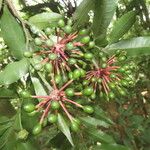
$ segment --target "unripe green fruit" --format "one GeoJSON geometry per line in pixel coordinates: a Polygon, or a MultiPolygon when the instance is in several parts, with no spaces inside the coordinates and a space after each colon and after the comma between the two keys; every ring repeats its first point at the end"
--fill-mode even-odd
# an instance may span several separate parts
{"type": "Polygon", "coordinates": [[[88,31],[87,29],[83,29],[79,31],[79,35],[87,35],[88,31]]]}
{"type": "Polygon", "coordinates": [[[111,79],[112,78],[116,78],[116,75],[114,74],[110,74],[111,79]]]}
{"type": "Polygon", "coordinates": [[[25,53],[24,51],[24,56],[28,58],[32,57],[32,52],[28,51],[26,51],[25,53]]]}
{"type": "Polygon", "coordinates": [[[130,67],[127,65],[125,65],[122,67],[126,70],[128,70],[130,67]]]}
{"type": "Polygon", "coordinates": [[[51,47],[52,45],[53,47],[54,43],[51,39],[47,39],[49,40],[45,40],[47,41],[45,42],[47,46],[51,47]]]}
{"type": "Polygon", "coordinates": [[[96,42],[92,41],[90,42],[89,43],[89,48],[94,48],[95,47],[95,43],[96,42]]]}
{"type": "Polygon", "coordinates": [[[69,78],[72,79],[73,79],[73,72],[69,72],[69,78]]]}
{"type": "Polygon", "coordinates": [[[47,72],[52,72],[53,68],[52,64],[50,63],[46,63],[44,67],[47,72]]]}
{"type": "Polygon", "coordinates": [[[104,63],[105,61],[106,63],[107,59],[106,57],[102,57],[101,59],[104,63]]]}
{"type": "Polygon", "coordinates": [[[43,67],[42,64],[38,63],[34,65],[35,70],[40,71],[42,68],[43,67]]]}
{"type": "Polygon", "coordinates": [[[126,77],[125,79],[126,81],[130,81],[133,80],[129,77],[126,77]]]}
{"type": "Polygon", "coordinates": [[[115,98],[115,94],[113,92],[109,92],[109,95],[108,95],[110,99],[114,99],[115,98]]]}
{"type": "Polygon", "coordinates": [[[119,88],[119,93],[123,96],[127,95],[126,94],[124,90],[120,89],[119,88]]]}
{"type": "Polygon", "coordinates": [[[92,82],[96,82],[97,80],[94,76],[91,80],[92,82]]]}
{"type": "Polygon", "coordinates": [[[69,42],[70,43],[66,44],[66,48],[69,50],[72,50],[74,47],[73,43],[69,42]]]}
{"type": "Polygon", "coordinates": [[[52,33],[52,29],[50,28],[46,28],[45,33],[47,34],[45,35],[50,35],[52,33]]]}
{"type": "Polygon", "coordinates": [[[25,90],[23,90],[20,92],[20,96],[23,98],[30,98],[31,96],[30,92],[25,90]]]}
{"type": "Polygon", "coordinates": [[[77,60],[76,62],[76,59],[72,58],[69,58],[68,61],[70,65],[72,65],[76,64],[77,60]]]}
{"type": "Polygon", "coordinates": [[[117,70],[121,73],[124,73],[125,71],[126,70],[122,67],[117,70]]]}
{"type": "Polygon", "coordinates": [[[94,93],[91,95],[91,99],[95,99],[96,98],[96,94],[94,93]]]}
{"type": "Polygon", "coordinates": [[[60,105],[58,101],[52,101],[51,104],[51,108],[54,110],[58,110],[60,107],[60,105]]]}
{"type": "Polygon", "coordinates": [[[103,82],[102,81],[102,79],[100,78],[96,81],[99,83],[103,82]]]}
{"type": "Polygon", "coordinates": [[[126,56],[121,56],[117,59],[120,61],[122,61],[126,60],[126,56]]]}
{"type": "Polygon", "coordinates": [[[93,58],[93,54],[91,53],[85,53],[84,55],[85,59],[91,60],[93,58]]]}
{"type": "Polygon", "coordinates": [[[29,113],[28,114],[27,112],[28,116],[32,117],[36,115],[37,111],[33,110],[35,111],[33,111],[29,113]]]}
{"type": "Polygon", "coordinates": [[[46,126],[48,121],[46,117],[43,121],[42,126],[43,127],[45,127],[46,126]]]}
{"type": "Polygon", "coordinates": [[[75,69],[73,73],[73,77],[74,79],[78,79],[81,75],[81,73],[80,69],[75,69]]]}
{"type": "Polygon", "coordinates": [[[59,84],[60,83],[62,79],[61,75],[57,75],[56,74],[55,79],[56,84],[59,84]]]}
{"type": "Polygon", "coordinates": [[[99,52],[99,56],[102,58],[104,55],[104,53],[103,52],[99,52]]]}
{"type": "Polygon", "coordinates": [[[132,72],[131,70],[128,70],[124,73],[129,74],[133,73],[132,72]]]}
{"type": "Polygon", "coordinates": [[[88,85],[90,83],[89,80],[84,80],[83,83],[84,86],[88,85]]]}
{"type": "Polygon", "coordinates": [[[115,89],[115,84],[113,83],[109,83],[109,87],[112,89],[115,89]]]}
{"type": "Polygon", "coordinates": [[[36,45],[40,46],[41,44],[42,46],[42,40],[39,38],[35,38],[35,40],[34,40],[36,45]]]}
{"type": "Polygon", "coordinates": [[[81,41],[82,44],[86,44],[90,41],[90,37],[88,36],[86,36],[82,38],[81,41]]]}
{"type": "Polygon", "coordinates": [[[85,77],[86,73],[86,71],[82,69],[80,69],[81,77],[85,77]]]}
{"type": "Polygon", "coordinates": [[[83,92],[84,95],[89,96],[93,94],[93,92],[94,92],[92,87],[88,87],[84,89],[83,92]]]}
{"type": "Polygon", "coordinates": [[[108,66],[106,65],[108,64],[104,63],[100,66],[104,69],[108,66]]]}
{"type": "Polygon", "coordinates": [[[118,50],[114,53],[117,55],[118,55],[122,52],[119,50],[118,50]]]}
{"type": "Polygon", "coordinates": [[[121,84],[126,87],[128,86],[128,82],[124,80],[121,80],[121,84]]]}
{"type": "Polygon", "coordinates": [[[89,113],[87,114],[92,114],[94,111],[94,109],[90,106],[84,106],[83,108],[84,112],[89,113]]]}
{"type": "Polygon", "coordinates": [[[57,58],[57,54],[53,53],[49,54],[49,59],[51,60],[55,60],[57,58]]]}
{"type": "Polygon", "coordinates": [[[77,122],[73,121],[72,123],[71,121],[71,130],[75,132],[77,132],[79,129],[79,124],[77,122]]]}
{"type": "Polygon", "coordinates": [[[57,121],[57,115],[53,114],[50,114],[48,117],[48,121],[51,123],[56,123],[57,121]]]}
{"type": "Polygon", "coordinates": [[[37,124],[36,127],[35,125],[32,131],[33,135],[36,135],[40,133],[42,129],[42,125],[41,124],[37,124]]]}
{"type": "Polygon", "coordinates": [[[64,32],[68,34],[70,34],[72,31],[72,27],[69,25],[68,25],[64,27],[64,32]]]}
{"type": "Polygon", "coordinates": [[[23,108],[24,110],[29,113],[34,111],[35,109],[35,108],[34,104],[30,103],[26,104],[23,106],[23,108]]]}
{"type": "Polygon", "coordinates": [[[67,24],[68,25],[70,25],[70,27],[73,23],[72,19],[68,19],[67,24]]]}
{"type": "Polygon", "coordinates": [[[70,88],[69,88],[67,89],[66,89],[65,93],[67,94],[65,95],[72,97],[70,96],[74,96],[75,92],[74,94],[74,89],[70,88]]]}
{"type": "Polygon", "coordinates": [[[58,22],[58,26],[62,28],[63,27],[65,26],[65,23],[63,19],[60,19],[58,22]]]}

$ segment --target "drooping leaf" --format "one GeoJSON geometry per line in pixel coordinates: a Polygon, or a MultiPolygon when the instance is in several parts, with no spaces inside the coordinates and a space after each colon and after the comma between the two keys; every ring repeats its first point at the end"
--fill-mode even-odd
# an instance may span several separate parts
{"type": "Polygon", "coordinates": [[[106,122],[102,120],[101,120],[91,117],[87,116],[89,117],[80,117],[80,119],[85,125],[90,126],[96,126],[94,127],[99,126],[101,126],[107,128],[111,125],[106,122]]]}
{"type": "Polygon", "coordinates": [[[115,43],[111,45],[109,45],[106,49],[108,50],[106,51],[113,52],[118,49],[127,51],[128,56],[129,55],[136,56],[141,55],[150,54],[150,37],[146,36],[148,37],[138,37],[125,40],[123,40],[117,43],[115,43]]]}
{"type": "Polygon", "coordinates": [[[22,59],[22,60],[8,64],[2,72],[0,72],[0,85],[7,85],[11,84],[15,82],[21,78],[25,75],[27,74],[28,70],[29,64],[27,60],[28,59],[22,59]]]}
{"type": "Polygon", "coordinates": [[[67,138],[71,144],[73,146],[74,146],[71,135],[70,130],[66,122],[60,113],[59,115],[58,113],[58,126],[59,128],[67,138]]]}
{"type": "Polygon", "coordinates": [[[110,43],[113,43],[118,41],[124,34],[128,32],[128,31],[132,26],[135,22],[136,20],[136,12],[132,11],[129,12],[125,14],[120,18],[118,19],[114,25],[112,30],[110,34],[110,43]]]}
{"type": "Polygon", "coordinates": [[[111,144],[115,143],[114,139],[109,135],[106,133],[102,131],[95,128],[88,128],[87,132],[89,135],[90,136],[91,136],[93,140],[98,141],[104,143],[111,143],[111,144]]]}
{"type": "Polygon", "coordinates": [[[5,88],[0,88],[0,99],[3,98],[1,99],[10,98],[15,98],[16,97],[16,93],[13,91],[9,89],[5,88]]]}
{"type": "Polygon", "coordinates": [[[115,144],[101,144],[100,146],[96,146],[95,145],[94,150],[132,150],[129,148],[121,145],[115,144]]]}
{"type": "Polygon", "coordinates": [[[94,16],[93,25],[92,30],[93,28],[94,36],[97,38],[101,38],[102,40],[105,36],[105,34],[110,23],[112,19],[115,12],[115,10],[117,5],[117,1],[119,0],[96,0],[95,3],[94,16]]]}
{"type": "Polygon", "coordinates": [[[49,12],[43,12],[45,13],[41,13],[33,16],[29,18],[29,22],[31,23],[40,29],[43,29],[50,26],[51,27],[55,26],[57,24],[58,20],[62,18],[62,15],[58,14],[59,13],[49,12]]]}
{"type": "Polygon", "coordinates": [[[2,37],[3,37],[5,42],[9,48],[13,56],[20,60],[20,59],[24,57],[23,56],[24,51],[26,51],[26,45],[25,36],[22,28],[19,23],[13,16],[10,12],[8,8],[6,7],[8,6],[5,6],[3,12],[3,16],[2,14],[0,25],[1,25],[1,29],[2,37]]]}
{"type": "Polygon", "coordinates": [[[84,25],[85,23],[89,21],[89,17],[88,14],[90,10],[93,10],[94,6],[95,0],[83,0],[79,6],[77,8],[74,14],[73,13],[73,18],[75,21],[75,26],[74,24],[75,27],[84,25]]]}

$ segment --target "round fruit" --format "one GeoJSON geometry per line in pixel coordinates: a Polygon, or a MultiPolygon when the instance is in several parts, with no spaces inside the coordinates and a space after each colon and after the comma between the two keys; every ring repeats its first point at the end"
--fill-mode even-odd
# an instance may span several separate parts
{"type": "Polygon", "coordinates": [[[62,79],[61,75],[57,75],[56,74],[55,79],[56,84],[59,84],[60,83],[62,79]]]}
{"type": "Polygon", "coordinates": [[[49,59],[51,60],[55,60],[57,58],[57,54],[53,53],[49,54],[49,59]]]}
{"type": "Polygon", "coordinates": [[[35,38],[35,40],[34,40],[36,45],[40,46],[41,44],[42,46],[42,40],[39,38],[35,38]]]}
{"type": "Polygon", "coordinates": [[[112,78],[116,78],[116,75],[115,74],[111,74],[110,77],[112,78]]]}
{"type": "Polygon", "coordinates": [[[36,115],[37,111],[33,110],[35,111],[33,111],[29,113],[28,112],[28,116],[32,117],[36,115]]]}
{"type": "Polygon", "coordinates": [[[72,19],[70,19],[67,21],[67,25],[70,25],[70,27],[73,23],[72,19]]]}
{"type": "Polygon", "coordinates": [[[125,71],[126,70],[122,67],[118,69],[119,72],[124,73],[125,71]]]}
{"type": "Polygon", "coordinates": [[[69,25],[65,26],[64,29],[65,33],[70,34],[72,31],[72,27],[69,25]]]}
{"type": "Polygon", "coordinates": [[[85,59],[91,60],[93,58],[93,54],[91,53],[85,53],[84,55],[85,59]]]}
{"type": "Polygon", "coordinates": [[[50,35],[52,32],[51,28],[46,28],[45,33],[48,35],[50,35]]]}
{"type": "Polygon", "coordinates": [[[92,114],[94,111],[94,109],[90,106],[84,106],[83,108],[84,112],[89,113],[87,114],[92,114]]]}
{"type": "Polygon", "coordinates": [[[47,72],[52,72],[53,68],[52,64],[48,63],[46,63],[44,67],[47,72]]]}
{"type": "Polygon", "coordinates": [[[20,92],[20,96],[23,98],[30,98],[31,96],[29,92],[30,91],[23,90],[20,92]]]}
{"type": "Polygon", "coordinates": [[[95,47],[95,43],[96,42],[92,41],[90,42],[89,43],[89,48],[94,48],[95,47]]]}
{"type": "Polygon", "coordinates": [[[66,89],[65,93],[67,94],[65,95],[72,97],[70,96],[74,96],[74,89],[70,88],[69,88],[67,89],[66,89]]]}
{"type": "Polygon", "coordinates": [[[88,31],[87,29],[82,29],[81,31],[80,29],[79,35],[87,35],[88,31]]]}
{"type": "Polygon", "coordinates": [[[72,65],[76,64],[77,60],[76,62],[76,59],[72,58],[69,58],[68,61],[70,65],[72,65]]]}
{"type": "Polygon", "coordinates": [[[61,28],[65,26],[65,23],[63,19],[59,20],[58,23],[59,27],[61,27],[61,28]]]}
{"type": "Polygon", "coordinates": [[[102,57],[104,56],[104,53],[103,52],[99,52],[99,56],[102,57]]]}
{"type": "Polygon", "coordinates": [[[80,77],[81,76],[81,72],[80,69],[75,69],[77,70],[74,70],[73,74],[73,78],[76,79],[80,77]]]}
{"type": "Polygon", "coordinates": [[[103,82],[102,81],[102,79],[100,78],[96,81],[99,83],[103,82]]]}
{"type": "Polygon", "coordinates": [[[122,61],[126,60],[126,56],[121,56],[117,59],[120,61],[122,61]]]}
{"type": "Polygon", "coordinates": [[[121,80],[121,84],[126,87],[128,86],[128,82],[124,80],[121,80]]]}
{"type": "Polygon", "coordinates": [[[109,93],[109,98],[112,99],[116,98],[115,97],[115,94],[112,92],[109,93]]]}
{"type": "Polygon", "coordinates": [[[60,108],[60,105],[58,101],[52,101],[51,104],[51,108],[54,110],[56,110],[60,108]]]}
{"type": "Polygon", "coordinates": [[[85,77],[86,73],[86,71],[82,69],[80,69],[81,77],[85,77]]]}
{"type": "Polygon", "coordinates": [[[84,95],[89,96],[93,94],[93,92],[94,92],[92,87],[88,87],[84,89],[83,92],[84,95]]]}
{"type": "Polygon", "coordinates": [[[51,123],[56,123],[57,121],[57,116],[54,114],[50,114],[48,117],[48,121],[51,123]]]}
{"type": "Polygon", "coordinates": [[[91,99],[95,99],[96,98],[96,94],[94,93],[91,95],[91,99]]]}
{"type": "Polygon", "coordinates": [[[104,69],[108,66],[107,65],[106,63],[103,63],[101,67],[104,69]]]}
{"type": "Polygon", "coordinates": [[[69,78],[72,79],[73,79],[73,72],[69,72],[69,78]]]}
{"type": "Polygon", "coordinates": [[[34,65],[35,70],[40,71],[42,68],[43,67],[42,64],[37,63],[37,64],[34,65]]]}
{"type": "Polygon", "coordinates": [[[115,87],[115,84],[113,83],[109,83],[109,87],[112,89],[116,88],[115,87]]]}
{"type": "Polygon", "coordinates": [[[54,45],[54,43],[51,39],[47,39],[49,40],[46,40],[46,45],[50,47],[54,45]]]}
{"type": "Polygon", "coordinates": [[[69,50],[72,50],[74,47],[73,43],[69,42],[70,43],[66,44],[66,48],[69,50]]]}
{"type": "Polygon", "coordinates": [[[125,91],[121,89],[119,89],[119,93],[124,96],[126,95],[125,91]]]}
{"type": "Polygon", "coordinates": [[[88,85],[90,83],[89,80],[84,80],[83,83],[84,86],[88,85]]]}
{"type": "Polygon", "coordinates": [[[118,50],[115,52],[117,55],[121,53],[121,52],[122,51],[118,50]]]}
{"type": "Polygon", "coordinates": [[[37,124],[36,127],[35,125],[32,131],[33,134],[36,135],[40,133],[42,129],[42,128],[41,124],[37,124]]]}
{"type": "Polygon", "coordinates": [[[77,122],[73,121],[71,123],[71,130],[75,132],[77,132],[79,129],[79,124],[77,122]]]}
{"type": "Polygon", "coordinates": [[[107,59],[106,57],[102,57],[101,59],[104,63],[105,61],[106,63],[107,59]]]}
{"type": "Polygon", "coordinates": [[[26,104],[23,106],[23,108],[24,110],[29,113],[33,112],[35,109],[35,108],[34,104],[30,103],[26,104]]]}
{"type": "Polygon", "coordinates": [[[28,58],[32,57],[32,52],[28,51],[26,51],[25,53],[24,51],[24,56],[28,58]]]}
{"type": "Polygon", "coordinates": [[[81,43],[86,44],[90,41],[90,37],[88,36],[86,36],[81,39],[81,43]]]}

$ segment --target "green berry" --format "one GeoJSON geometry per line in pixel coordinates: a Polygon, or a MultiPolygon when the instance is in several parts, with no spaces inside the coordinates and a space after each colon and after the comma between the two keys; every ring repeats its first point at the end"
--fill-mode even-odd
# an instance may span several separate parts
{"type": "Polygon", "coordinates": [[[58,101],[52,101],[51,104],[51,108],[54,110],[58,110],[60,107],[60,105],[58,101]]]}
{"type": "Polygon", "coordinates": [[[126,60],[126,56],[121,56],[117,59],[120,61],[122,61],[126,60]]]}
{"type": "Polygon", "coordinates": [[[126,87],[128,86],[128,82],[124,80],[121,80],[121,84],[126,87]]]}
{"type": "Polygon", "coordinates": [[[93,58],[93,54],[91,53],[85,53],[84,56],[85,59],[91,60],[93,58]]]}
{"type": "Polygon", "coordinates": [[[26,51],[25,53],[24,51],[24,56],[28,58],[32,57],[32,52],[28,51],[26,51]]]}
{"type": "Polygon", "coordinates": [[[77,122],[73,121],[71,123],[71,130],[75,132],[77,132],[79,129],[79,124],[77,122]]]}
{"type": "Polygon", "coordinates": [[[79,35],[87,35],[88,31],[87,29],[82,29],[81,31],[80,29],[79,35]]]}
{"type": "Polygon", "coordinates": [[[35,111],[33,111],[29,113],[28,112],[28,116],[32,117],[36,115],[37,111],[33,110],[35,111]]]}
{"type": "Polygon", "coordinates": [[[64,32],[68,34],[70,34],[72,31],[72,27],[69,25],[68,25],[64,27],[64,32]]]}
{"type": "Polygon", "coordinates": [[[104,55],[104,53],[103,52],[99,52],[99,56],[102,58],[104,55]]]}
{"type": "Polygon", "coordinates": [[[48,27],[48,28],[45,29],[45,31],[46,35],[50,35],[52,33],[52,29],[48,27]]]}
{"type": "Polygon", "coordinates": [[[77,60],[76,62],[76,59],[72,58],[69,58],[68,61],[69,64],[72,65],[76,64],[77,60]]]}
{"type": "Polygon", "coordinates": [[[102,81],[102,79],[100,78],[96,81],[99,83],[103,82],[102,81]]]}
{"type": "Polygon", "coordinates": [[[36,135],[40,133],[42,129],[42,128],[41,124],[37,124],[36,127],[35,125],[32,131],[33,135],[36,135]]]}
{"type": "Polygon", "coordinates": [[[96,82],[97,80],[98,79],[94,77],[90,80],[93,82],[96,82]]]}
{"type": "Polygon", "coordinates": [[[63,27],[65,26],[65,23],[63,19],[60,19],[58,22],[58,26],[62,28],[63,27]]]}
{"type": "Polygon", "coordinates": [[[90,83],[89,80],[84,80],[83,83],[84,86],[86,86],[90,83]]]}
{"type": "Polygon", "coordinates": [[[115,94],[113,92],[109,92],[109,95],[108,95],[110,99],[114,99],[115,98],[115,94]]]}
{"type": "Polygon", "coordinates": [[[129,65],[125,65],[122,67],[126,70],[128,70],[129,69],[129,65]]]}
{"type": "Polygon", "coordinates": [[[66,44],[66,48],[69,50],[72,50],[74,47],[73,43],[69,42],[70,43],[66,44]]]}
{"type": "Polygon", "coordinates": [[[35,109],[35,105],[31,103],[27,103],[29,104],[25,104],[23,107],[24,110],[29,113],[34,111],[35,109]]]}
{"type": "Polygon", "coordinates": [[[81,73],[80,69],[75,69],[73,73],[73,77],[74,79],[78,79],[81,75],[81,73]]]}
{"type": "Polygon", "coordinates": [[[51,47],[52,45],[53,47],[54,43],[51,39],[47,39],[49,40],[45,40],[47,41],[45,42],[47,46],[51,47]]]}
{"type": "Polygon", "coordinates": [[[72,97],[70,96],[74,96],[75,92],[74,94],[74,89],[70,88],[69,88],[67,89],[66,89],[65,93],[67,94],[65,95],[72,97]]]}
{"type": "Polygon", "coordinates": [[[55,60],[57,58],[57,54],[53,53],[49,54],[49,59],[51,60],[55,60]]]}
{"type": "Polygon", "coordinates": [[[35,70],[40,71],[42,68],[43,67],[42,64],[38,63],[34,65],[35,70]]]}
{"type": "Polygon", "coordinates": [[[62,79],[61,75],[55,75],[55,80],[56,84],[59,84],[62,80],[62,79]]]}
{"type": "Polygon", "coordinates": [[[114,74],[110,74],[111,79],[112,78],[116,78],[116,75],[114,74]]]}
{"type": "Polygon", "coordinates": [[[89,113],[87,114],[92,114],[94,111],[94,109],[90,106],[84,106],[83,108],[84,112],[89,113]]]}
{"type": "Polygon", "coordinates": [[[35,38],[34,40],[36,45],[40,46],[41,44],[42,46],[42,40],[39,38],[35,38]]]}
{"type": "Polygon", "coordinates": [[[23,90],[20,92],[20,96],[23,98],[30,98],[31,96],[30,92],[25,90],[23,90]]]}
{"type": "Polygon", "coordinates": [[[72,19],[68,19],[67,24],[68,25],[70,25],[70,27],[73,23],[72,19]]]}
{"type": "Polygon", "coordinates": [[[106,65],[108,64],[104,63],[100,66],[104,69],[108,66],[106,65]]]}
{"type": "Polygon", "coordinates": [[[94,92],[92,87],[88,87],[84,89],[83,92],[84,95],[89,96],[93,94],[93,92],[94,92]]]}
{"type": "Polygon", "coordinates": [[[46,63],[44,67],[47,72],[52,72],[53,68],[52,64],[50,63],[46,63]]]}
{"type": "Polygon", "coordinates": [[[51,123],[56,123],[57,121],[57,115],[53,114],[50,114],[48,117],[48,121],[51,123]]]}
{"type": "Polygon", "coordinates": [[[120,89],[119,88],[119,93],[123,96],[127,95],[126,94],[126,92],[124,90],[120,89]]]}
{"type": "Polygon", "coordinates": [[[86,71],[82,69],[80,69],[81,77],[85,77],[86,73],[86,71]]]}
{"type": "Polygon", "coordinates": [[[72,79],[73,79],[73,72],[69,72],[69,78],[72,79]]]}
{"type": "Polygon", "coordinates": [[[125,71],[126,70],[122,67],[117,70],[121,73],[124,73],[125,71]]]}
{"type": "Polygon", "coordinates": [[[109,83],[109,87],[112,89],[115,89],[115,84],[113,83],[109,83]]]}
{"type": "Polygon", "coordinates": [[[88,36],[86,36],[82,38],[81,41],[82,44],[86,44],[90,41],[90,37],[88,36]]]}
{"type": "Polygon", "coordinates": [[[105,61],[106,63],[107,59],[106,57],[102,57],[101,59],[104,63],[105,61]]]}
{"type": "Polygon", "coordinates": [[[130,70],[128,70],[124,73],[128,74],[132,74],[132,71],[130,70]]]}
{"type": "Polygon", "coordinates": [[[90,41],[89,44],[89,48],[94,48],[95,46],[95,42],[94,41],[90,41]]]}
{"type": "Polygon", "coordinates": [[[95,99],[96,98],[96,94],[94,93],[91,95],[91,99],[95,99]]]}

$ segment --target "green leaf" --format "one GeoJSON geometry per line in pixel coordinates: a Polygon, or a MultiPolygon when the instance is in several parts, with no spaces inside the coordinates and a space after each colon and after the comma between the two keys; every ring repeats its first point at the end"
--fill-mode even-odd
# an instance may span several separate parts
{"type": "Polygon", "coordinates": [[[73,15],[73,19],[75,20],[75,24],[74,25],[75,27],[85,25],[85,22],[86,24],[89,20],[89,18],[88,14],[90,10],[93,10],[94,6],[94,4],[95,0],[83,0],[79,6],[77,8],[73,15]]]}
{"type": "Polygon", "coordinates": [[[105,133],[100,130],[93,128],[88,128],[87,131],[87,133],[91,136],[93,140],[98,141],[104,143],[115,143],[114,139],[109,135],[105,133]]]}
{"type": "Polygon", "coordinates": [[[0,99],[11,98],[15,98],[16,97],[16,93],[13,91],[9,89],[4,88],[0,88],[0,99]]]}
{"type": "Polygon", "coordinates": [[[29,22],[36,26],[40,29],[43,29],[50,26],[51,27],[55,26],[57,24],[58,20],[62,18],[62,15],[58,14],[59,13],[49,12],[44,12],[46,13],[41,13],[33,16],[29,18],[29,22]]]}
{"type": "Polygon", "coordinates": [[[80,117],[80,119],[84,124],[88,126],[92,126],[96,127],[97,126],[101,126],[107,128],[111,125],[106,122],[105,121],[94,118],[93,118],[89,116],[87,117],[80,117]]]}
{"type": "Polygon", "coordinates": [[[67,138],[71,144],[73,146],[74,146],[71,135],[70,130],[66,122],[60,113],[59,115],[58,113],[58,126],[59,128],[67,138]]]}
{"type": "Polygon", "coordinates": [[[148,37],[138,37],[130,39],[119,41],[121,42],[115,43],[113,44],[108,46],[107,48],[106,46],[106,50],[113,53],[114,51],[118,49],[127,51],[127,54],[130,55],[135,56],[147,54],[150,54],[150,37],[146,36],[148,37]]]}
{"type": "Polygon", "coordinates": [[[131,149],[121,145],[115,144],[101,144],[101,146],[96,146],[95,145],[94,150],[131,150],[131,149]]]}
{"type": "Polygon", "coordinates": [[[118,0],[96,0],[95,2],[94,17],[92,29],[93,29],[94,35],[96,38],[100,38],[102,39],[104,38],[108,27],[112,19],[115,12],[118,0]]]}
{"type": "Polygon", "coordinates": [[[128,32],[128,31],[132,26],[135,22],[136,20],[136,12],[132,11],[129,12],[125,14],[120,18],[118,19],[114,25],[112,30],[110,34],[110,43],[113,43],[118,41],[124,34],[128,32]]]}
{"type": "Polygon", "coordinates": [[[5,6],[3,12],[3,16],[2,14],[0,25],[1,25],[1,29],[2,37],[3,37],[5,42],[11,51],[12,55],[18,59],[21,60],[19,59],[23,58],[23,54],[26,49],[26,45],[25,36],[22,28],[18,22],[13,16],[8,9],[7,6],[5,6]]]}
{"type": "Polygon", "coordinates": [[[29,64],[27,60],[28,59],[22,59],[22,60],[8,64],[2,72],[0,72],[0,85],[7,85],[11,84],[15,82],[27,74],[28,70],[29,64]]]}

